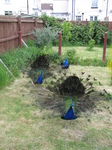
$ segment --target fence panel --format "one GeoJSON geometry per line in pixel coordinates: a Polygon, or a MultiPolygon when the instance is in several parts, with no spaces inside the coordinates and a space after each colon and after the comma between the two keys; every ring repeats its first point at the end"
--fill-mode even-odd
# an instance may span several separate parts
{"type": "Polygon", "coordinates": [[[12,16],[0,16],[0,53],[3,53],[4,51],[11,50],[18,47],[18,46],[22,46],[20,44],[20,39],[26,40],[28,38],[32,38],[31,32],[33,31],[35,27],[38,28],[43,28],[44,26],[44,25],[43,21],[38,21],[37,18],[21,18],[21,16],[16,17],[12,16]]]}

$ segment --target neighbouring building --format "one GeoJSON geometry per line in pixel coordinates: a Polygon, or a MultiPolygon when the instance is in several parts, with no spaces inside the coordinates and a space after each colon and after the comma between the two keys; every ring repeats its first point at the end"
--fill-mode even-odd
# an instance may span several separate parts
{"type": "Polygon", "coordinates": [[[82,21],[89,20],[87,21],[93,20],[108,21],[112,21],[112,0],[37,0],[37,4],[40,10],[41,10],[41,14],[47,13],[46,14],[48,15],[67,20],[73,20],[82,21]]]}
{"type": "Polygon", "coordinates": [[[89,20],[87,21],[93,20],[108,21],[112,21],[112,0],[22,0],[22,2],[21,2],[17,0],[0,0],[0,6],[2,6],[0,9],[0,15],[17,15],[21,13],[22,14],[28,14],[32,15],[39,16],[43,14],[48,14],[46,15],[52,16],[66,20],[73,20],[82,21],[89,20]]]}
{"type": "Polygon", "coordinates": [[[76,18],[74,19],[79,20],[85,20],[87,19],[88,21],[93,20],[98,20],[103,21],[107,20],[112,21],[112,0],[82,0],[84,1],[80,0],[76,0],[75,10],[76,18]]]}

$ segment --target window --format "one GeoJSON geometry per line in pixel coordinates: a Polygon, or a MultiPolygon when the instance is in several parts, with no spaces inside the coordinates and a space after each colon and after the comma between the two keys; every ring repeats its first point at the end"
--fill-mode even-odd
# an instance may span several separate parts
{"type": "Polygon", "coordinates": [[[92,4],[91,8],[98,8],[98,0],[92,0],[92,4]]]}
{"type": "Polygon", "coordinates": [[[12,15],[12,11],[5,11],[5,15],[12,15]]]}
{"type": "Polygon", "coordinates": [[[46,16],[46,12],[42,12],[42,16],[43,15],[45,14],[46,16]]]}
{"type": "Polygon", "coordinates": [[[81,21],[81,16],[76,16],[76,21],[81,21]]]}
{"type": "Polygon", "coordinates": [[[93,21],[93,16],[90,16],[90,21],[93,21]]]}
{"type": "Polygon", "coordinates": [[[10,3],[10,0],[5,0],[5,3],[10,3]]]}
{"type": "Polygon", "coordinates": [[[38,12],[35,12],[35,16],[38,16],[38,12]]]}
{"type": "Polygon", "coordinates": [[[95,16],[94,19],[94,21],[97,21],[97,16],[95,16]]]}
{"type": "Polygon", "coordinates": [[[99,16],[90,16],[90,21],[94,21],[92,20],[97,21],[98,17],[99,16]]]}

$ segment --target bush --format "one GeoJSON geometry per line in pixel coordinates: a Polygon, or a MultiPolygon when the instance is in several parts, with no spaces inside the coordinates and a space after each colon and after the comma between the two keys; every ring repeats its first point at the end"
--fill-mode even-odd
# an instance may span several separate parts
{"type": "Polygon", "coordinates": [[[61,24],[62,28],[62,39],[64,39],[67,43],[71,37],[71,33],[72,25],[70,21],[68,22],[65,21],[61,24]]]}
{"type": "Polygon", "coordinates": [[[49,58],[50,62],[54,63],[59,64],[62,62],[63,58],[62,56],[59,56],[59,54],[55,52],[52,52],[49,56],[49,58]]]}
{"type": "Polygon", "coordinates": [[[77,58],[76,51],[77,50],[72,49],[71,50],[67,50],[64,56],[66,58],[67,58],[69,63],[72,64],[78,64],[79,58],[78,56],[77,58]]]}
{"type": "MultiPolygon", "coordinates": [[[[64,32],[63,31],[62,44],[64,46],[70,46],[70,45],[74,46],[78,45],[76,46],[88,46],[88,42],[90,39],[90,35],[91,37],[91,38],[95,40],[95,44],[98,46],[99,44],[100,46],[103,45],[104,41],[104,35],[106,31],[108,31],[108,24],[104,22],[103,25],[102,25],[100,21],[90,21],[88,25],[82,24],[80,23],[73,25],[69,23],[69,27],[67,26],[68,22],[64,21],[61,20],[53,17],[48,16],[44,14],[38,19],[42,19],[45,22],[46,26],[47,28],[47,26],[51,27],[55,30],[57,30],[62,31],[62,27],[64,32]],[[69,34],[68,35],[68,36],[65,35],[69,34]],[[69,39],[66,39],[67,38],[69,39]]],[[[108,32],[107,40],[107,45],[109,45],[111,44],[112,34],[112,30],[108,32]]],[[[58,45],[58,40],[54,42],[53,41],[53,45],[58,45]]]]}
{"type": "Polygon", "coordinates": [[[94,39],[90,39],[89,44],[89,50],[91,51],[93,48],[95,44],[95,40],[94,39]]]}
{"type": "Polygon", "coordinates": [[[53,30],[53,28],[51,27],[45,27],[42,29],[36,29],[36,27],[34,32],[32,32],[34,37],[35,37],[35,44],[39,47],[44,48],[44,46],[47,46],[53,43],[53,41],[55,41],[58,37],[58,32],[60,31],[56,30],[58,31],[53,30]]]}
{"type": "Polygon", "coordinates": [[[74,26],[72,25],[71,35],[70,42],[73,43],[71,44],[75,46],[78,45],[82,45],[80,46],[86,45],[87,45],[87,44],[89,40],[89,26],[85,25],[78,25],[80,24],[74,26]]]}
{"type": "Polygon", "coordinates": [[[56,29],[61,30],[61,20],[52,16],[48,16],[45,14],[41,15],[43,16],[37,17],[40,19],[44,21],[47,28],[48,26],[53,28],[54,30],[58,30],[56,29]]]}

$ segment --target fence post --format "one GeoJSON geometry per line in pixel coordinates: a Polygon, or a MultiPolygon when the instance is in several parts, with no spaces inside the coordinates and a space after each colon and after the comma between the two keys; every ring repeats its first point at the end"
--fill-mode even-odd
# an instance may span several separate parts
{"type": "Polygon", "coordinates": [[[61,55],[61,32],[59,32],[59,55],[61,55]]]}
{"type": "Polygon", "coordinates": [[[19,42],[19,46],[22,47],[22,41],[21,28],[21,16],[18,16],[18,30],[19,42]]]}
{"type": "Polygon", "coordinates": [[[104,43],[103,52],[103,56],[102,61],[105,61],[106,47],[107,43],[107,32],[105,32],[104,39],[104,43]]]}
{"type": "Polygon", "coordinates": [[[35,21],[34,28],[37,28],[37,17],[35,17],[35,21]]]}

